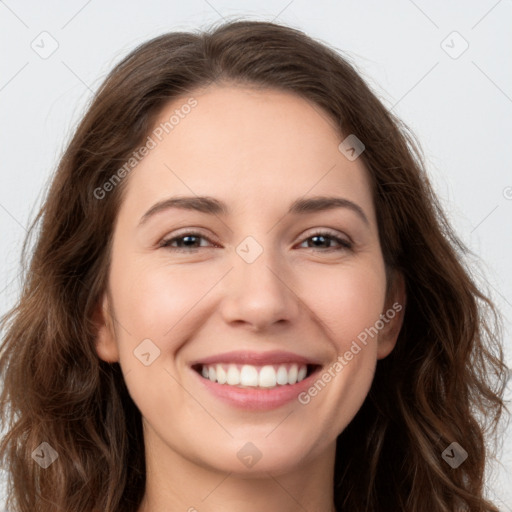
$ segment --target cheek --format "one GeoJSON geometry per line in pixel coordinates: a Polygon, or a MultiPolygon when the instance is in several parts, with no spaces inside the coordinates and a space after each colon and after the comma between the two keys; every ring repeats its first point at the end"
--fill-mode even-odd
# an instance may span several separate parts
{"type": "Polygon", "coordinates": [[[314,287],[309,286],[308,304],[322,322],[333,349],[333,360],[324,367],[310,387],[299,397],[299,401],[305,408],[310,417],[321,418],[329,427],[332,437],[337,436],[351,421],[365,400],[373,380],[377,358],[377,336],[369,334],[379,318],[384,306],[386,285],[384,269],[376,260],[374,264],[356,266],[340,266],[335,272],[331,267],[315,274],[314,287]]]}
{"type": "Polygon", "coordinates": [[[332,266],[317,270],[312,274],[304,275],[302,286],[305,292],[306,302],[326,327],[326,335],[335,342],[338,352],[345,351],[355,339],[378,320],[384,306],[386,285],[384,270],[379,261],[365,265],[345,265],[341,264],[337,267],[332,266]]]}
{"type": "Polygon", "coordinates": [[[154,392],[157,387],[163,395],[173,397],[173,402],[185,415],[190,404],[179,391],[173,377],[176,377],[171,360],[174,355],[189,338],[191,334],[203,323],[200,317],[204,314],[201,300],[224,272],[201,272],[192,266],[178,265],[173,267],[167,266],[149,265],[135,259],[130,262],[113,262],[111,269],[111,286],[115,300],[114,305],[116,313],[119,357],[128,389],[132,398],[143,415],[149,417],[162,407],[162,395],[154,392]],[[144,354],[149,354],[146,359],[148,366],[144,364],[144,354]]]}
{"type": "Polygon", "coordinates": [[[218,272],[189,265],[157,266],[135,261],[130,264],[112,266],[111,283],[116,298],[115,307],[119,321],[131,335],[132,343],[138,344],[143,338],[150,338],[163,349],[164,340],[167,348],[170,340],[177,339],[186,326],[190,327],[191,323],[197,325],[197,315],[201,314],[200,302],[224,272],[218,272]]]}

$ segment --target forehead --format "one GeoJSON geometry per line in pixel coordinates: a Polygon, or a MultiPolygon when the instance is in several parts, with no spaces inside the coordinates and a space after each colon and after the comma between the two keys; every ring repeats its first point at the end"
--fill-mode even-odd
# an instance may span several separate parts
{"type": "Polygon", "coordinates": [[[172,100],[161,111],[150,134],[154,145],[129,176],[125,201],[139,208],[148,207],[150,202],[174,194],[215,196],[237,209],[250,206],[261,208],[264,204],[277,210],[278,205],[288,206],[292,201],[301,196],[338,194],[358,201],[372,218],[373,212],[369,175],[361,159],[350,161],[337,149],[344,136],[337,130],[334,122],[319,106],[292,93],[268,89],[263,90],[236,86],[213,86],[172,100]]]}

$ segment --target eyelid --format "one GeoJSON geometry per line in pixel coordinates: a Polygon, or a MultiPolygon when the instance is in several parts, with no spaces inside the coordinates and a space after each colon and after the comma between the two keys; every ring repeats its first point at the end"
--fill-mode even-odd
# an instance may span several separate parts
{"type": "Polygon", "coordinates": [[[313,228],[312,227],[313,231],[308,231],[301,236],[302,240],[303,239],[309,238],[313,236],[323,234],[330,235],[337,238],[341,238],[345,237],[348,243],[353,244],[354,242],[350,236],[343,232],[335,230],[331,228],[319,228],[313,228]]]}
{"type": "Polygon", "coordinates": [[[177,238],[180,238],[189,235],[195,236],[203,238],[209,242],[213,245],[220,245],[219,241],[215,241],[215,237],[205,234],[200,228],[190,227],[179,229],[179,230],[170,234],[165,235],[157,244],[158,247],[165,247],[165,243],[172,241],[177,238]]]}
{"type": "MultiPolygon", "coordinates": [[[[187,252],[191,253],[201,249],[209,249],[219,247],[219,242],[215,241],[215,237],[204,234],[200,228],[191,227],[187,227],[179,230],[171,235],[163,237],[157,244],[157,248],[169,248],[178,252],[187,252]],[[178,239],[185,237],[187,234],[195,237],[202,238],[214,246],[212,247],[206,247],[202,246],[188,249],[178,248],[171,247],[171,243],[178,239]]],[[[354,249],[355,244],[351,237],[344,233],[330,228],[311,228],[313,231],[306,231],[294,245],[303,243],[315,236],[325,236],[329,237],[337,243],[340,247],[322,249],[308,248],[314,251],[323,252],[339,251],[343,249],[350,251],[354,249]]]]}
{"type": "MultiPolygon", "coordinates": [[[[331,228],[323,228],[312,228],[301,235],[301,238],[309,237],[314,236],[317,234],[329,234],[338,237],[346,237],[350,243],[354,243],[350,236],[345,233],[335,230],[331,228]]],[[[181,236],[181,235],[192,234],[203,236],[210,241],[214,241],[215,237],[203,233],[202,228],[198,228],[191,226],[190,227],[182,228],[177,231],[172,233],[172,239],[181,236]]],[[[168,235],[165,235],[160,242],[164,241],[169,239],[168,235]]]]}

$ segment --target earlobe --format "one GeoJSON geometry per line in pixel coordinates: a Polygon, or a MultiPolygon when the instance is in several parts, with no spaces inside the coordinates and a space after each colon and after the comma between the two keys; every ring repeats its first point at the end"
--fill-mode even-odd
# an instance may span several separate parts
{"type": "Polygon", "coordinates": [[[110,307],[107,293],[105,292],[102,298],[98,303],[93,320],[96,327],[96,337],[95,346],[97,354],[103,361],[111,363],[118,362],[119,360],[119,355],[116,342],[115,332],[113,326],[112,316],[110,313],[110,307]]]}
{"type": "Polygon", "coordinates": [[[395,346],[402,326],[405,313],[406,301],[405,279],[401,273],[396,272],[393,277],[393,282],[388,295],[383,313],[381,317],[384,325],[379,334],[378,340],[377,359],[382,359],[386,357],[391,353],[395,346]]]}

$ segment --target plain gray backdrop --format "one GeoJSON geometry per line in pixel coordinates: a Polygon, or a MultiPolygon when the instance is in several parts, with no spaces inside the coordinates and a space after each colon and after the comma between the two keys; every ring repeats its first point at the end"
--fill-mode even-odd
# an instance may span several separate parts
{"type": "MultiPolygon", "coordinates": [[[[297,28],[347,55],[388,108],[392,109],[415,133],[424,152],[430,177],[456,230],[475,255],[475,275],[487,281],[490,292],[505,317],[507,364],[512,368],[512,346],[510,338],[510,316],[512,305],[512,236],[512,150],[512,0],[453,1],[395,0],[391,1],[265,0],[238,2],[227,0],[192,0],[185,3],[174,0],[123,1],[75,0],[60,2],[55,0],[21,2],[0,0],[0,34],[2,57],[0,64],[0,115],[2,120],[0,210],[1,240],[0,315],[12,307],[20,289],[20,249],[26,230],[42,200],[45,188],[88,100],[115,64],[138,44],[164,32],[205,28],[214,21],[236,17],[280,22],[297,28]]],[[[509,427],[503,438],[503,452],[487,483],[489,495],[503,510],[512,511],[512,435],[509,427]]],[[[0,493],[0,508],[5,501],[0,493]]]]}

